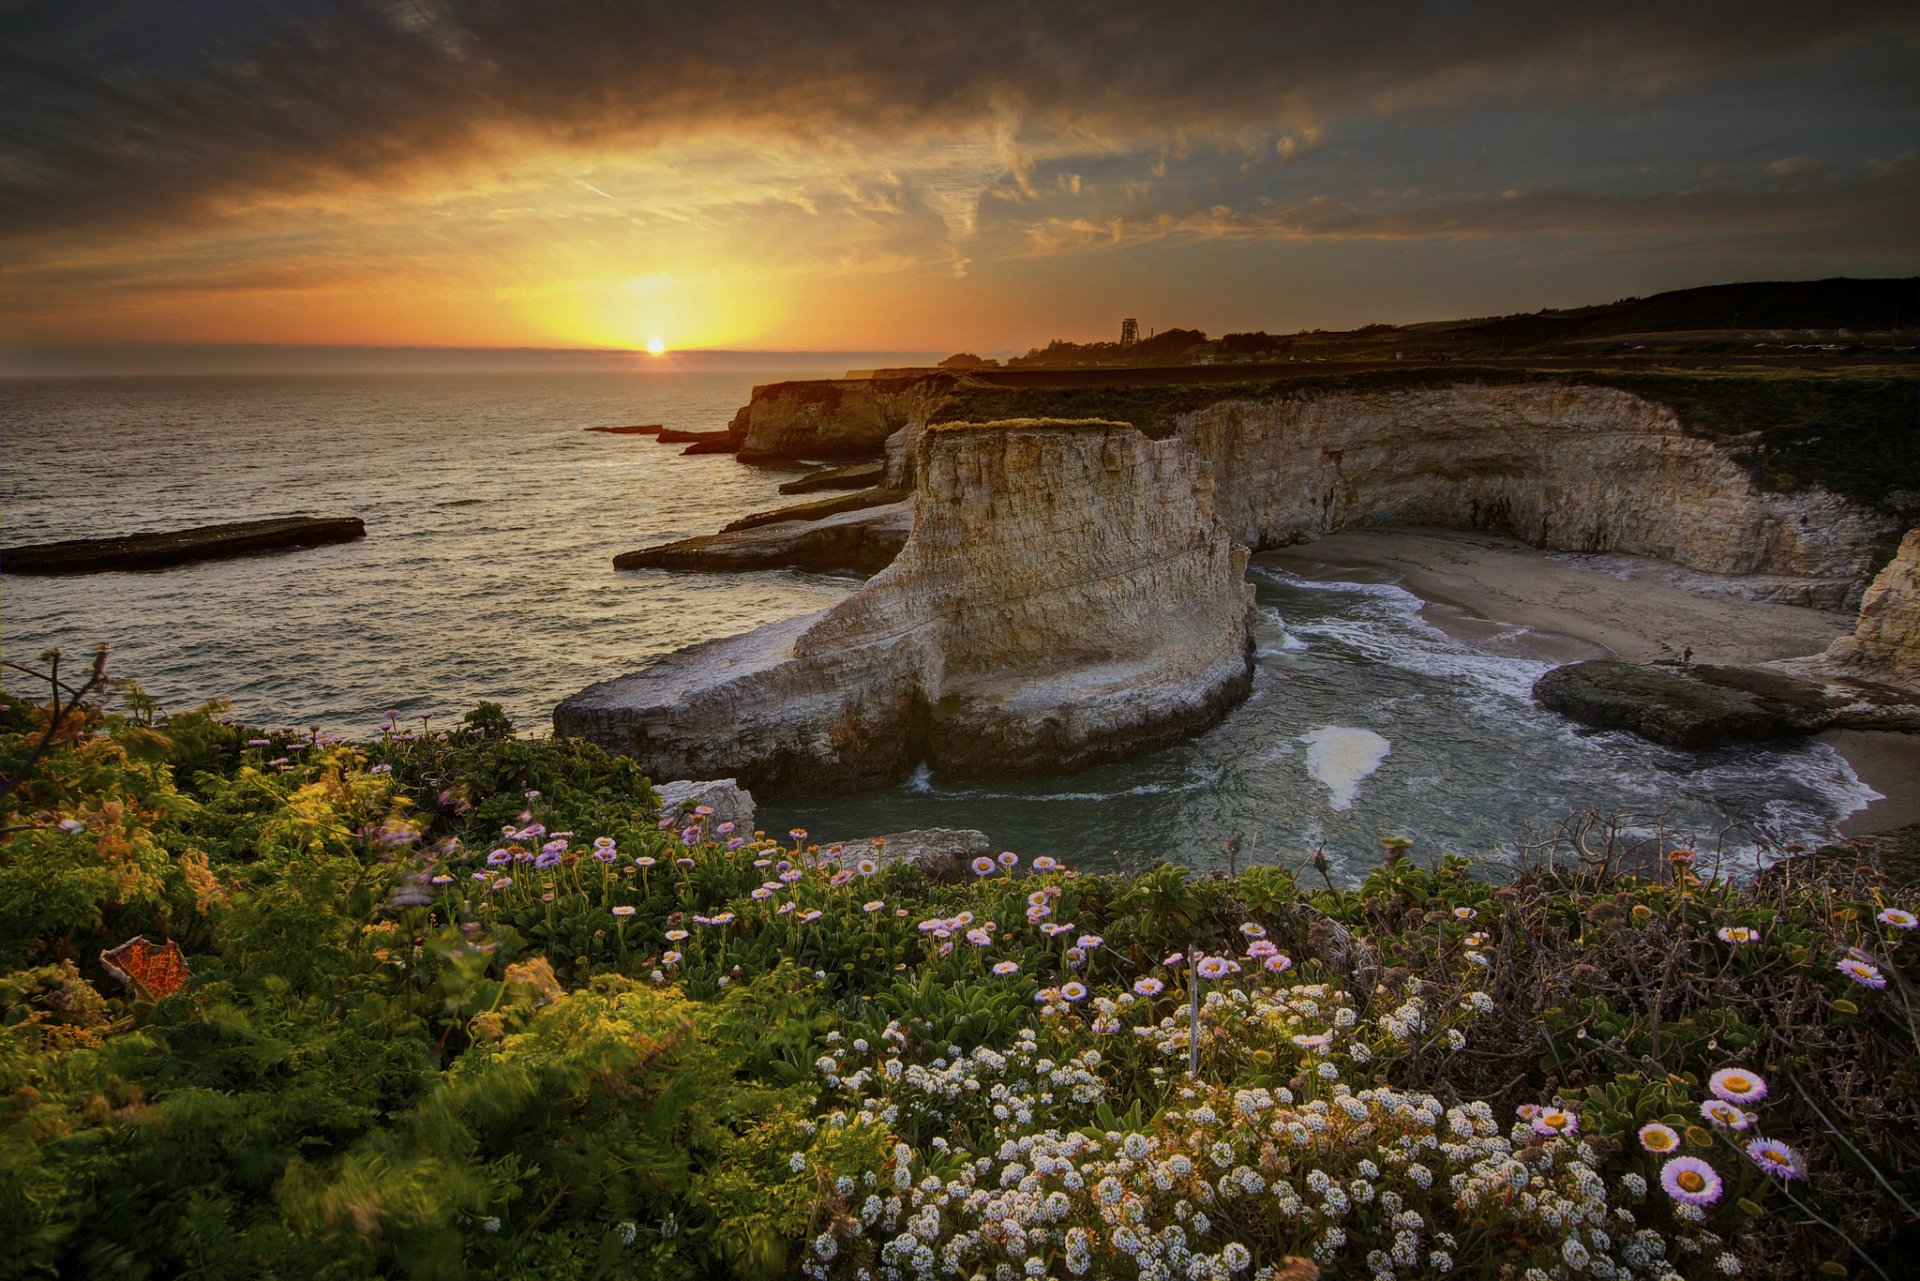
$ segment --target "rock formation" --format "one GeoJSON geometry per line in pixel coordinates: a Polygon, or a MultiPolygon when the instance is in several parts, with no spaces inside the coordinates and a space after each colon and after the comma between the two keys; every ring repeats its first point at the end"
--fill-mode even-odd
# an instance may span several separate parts
{"type": "Polygon", "coordinates": [[[1164,424],[1149,434],[1176,432],[1215,468],[1219,514],[1234,535],[1256,549],[1291,543],[1353,525],[1413,524],[1506,531],[1545,549],[1642,554],[1701,572],[1744,579],[1720,586],[1758,599],[1835,609],[1854,608],[1886,547],[1904,523],[1886,512],[1817,487],[1779,493],[1760,486],[1733,446],[1689,432],[1668,406],[1621,389],[1498,371],[1460,371],[1445,382],[1418,370],[1360,387],[1309,377],[1245,386],[998,387],[951,375],[779,384],[758,388],[731,428],[746,460],[810,456],[883,458],[888,488],[910,486],[919,439],[931,414],[966,417],[989,405],[1052,403],[1083,394],[1164,424]]]}
{"type": "Polygon", "coordinates": [[[847,792],[896,781],[924,759],[942,774],[983,776],[1068,770],[1176,741],[1213,723],[1246,694],[1251,684],[1250,590],[1243,580],[1247,554],[1215,518],[1210,469],[1178,441],[1151,441],[1127,425],[1101,421],[1023,421],[935,426],[926,433],[916,479],[917,520],[897,559],[854,596],[831,609],[669,655],[635,674],[589,687],[556,708],[555,730],[634,757],[655,777],[737,776],[753,787],[847,792]]]}
{"type": "Polygon", "coordinates": [[[1219,403],[1184,416],[1178,432],[1215,469],[1217,513],[1236,538],[1256,548],[1283,545],[1348,526],[1398,524],[1497,529],[1544,548],[1590,552],[1617,551],[1650,556],[1710,573],[1790,575],[1808,581],[1803,603],[1842,609],[1855,604],[1895,525],[1894,519],[1817,488],[1793,494],[1763,492],[1724,448],[1685,433],[1671,409],[1610,387],[1543,383],[1482,386],[1461,384],[1363,392],[1289,394],[1219,403]]]}
{"type": "Polygon", "coordinates": [[[971,829],[930,828],[891,833],[844,843],[839,859],[841,867],[855,867],[861,859],[870,858],[883,867],[897,862],[915,865],[933,884],[959,883],[974,877],[970,864],[976,857],[996,855],[1001,849],[986,833],[971,829]]]}
{"type": "Polygon", "coordinates": [[[613,562],[615,569],[659,569],[704,572],[735,572],[789,568],[825,573],[875,574],[892,562],[905,544],[913,523],[913,503],[906,501],[809,520],[788,520],[686,539],[617,555],[613,562]]]}
{"type": "Polygon", "coordinates": [[[1871,681],[1822,679],[1793,670],[1790,666],[1742,667],[1594,660],[1557,667],[1537,680],[1532,693],[1542,705],[1593,727],[1627,729],[1667,746],[1698,749],[1806,735],[1830,728],[1920,730],[1920,701],[1911,692],[1871,681]]]}
{"type": "Polygon", "coordinates": [[[912,497],[909,489],[868,488],[859,491],[744,516],[729,522],[722,527],[722,532],[734,532],[767,525],[795,521],[810,521],[861,510],[905,502],[912,497]]]}
{"type": "Polygon", "coordinates": [[[775,458],[866,459],[877,457],[887,436],[911,421],[927,422],[955,380],[950,374],[917,377],[800,381],[755,387],[748,405],[741,408],[728,427],[742,461],[750,462],[775,458]]]}
{"type": "Polygon", "coordinates": [[[703,806],[713,811],[704,821],[705,830],[711,833],[723,823],[732,823],[739,834],[750,835],[755,829],[755,803],[751,792],[738,786],[736,779],[680,780],[659,784],[655,788],[659,801],[660,817],[682,823],[700,817],[693,812],[703,806]]]}
{"type": "Polygon", "coordinates": [[[853,490],[881,485],[886,482],[887,472],[884,464],[868,463],[856,463],[843,466],[825,468],[780,485],[777,490],[782,494],[794,495],[835,490],[853,490]]]}
{"type": "Polygon", "coordinates": [[[1882,569],[1864,593],[1854,634],[1836,641],[1826,653],[1828,661],[1920,689],[1920,526],[1908,531],[1893,559],[1882,569]]]}
{"type": "Polygon", "coordinates": [[[288,517],[230,523],[182,530],[108,538],[75,540],[10,548],[0,553],[0,572],[27,574],[70,574],[120,570],[153,570],[188,563],[352,541],[366,536],[364,522],[358,518],[288,517]]]}

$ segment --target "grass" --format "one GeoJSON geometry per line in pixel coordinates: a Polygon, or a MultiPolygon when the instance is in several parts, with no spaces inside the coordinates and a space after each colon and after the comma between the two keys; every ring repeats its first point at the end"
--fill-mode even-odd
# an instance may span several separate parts
{"type": "Polygon", "coordinates": [[[733,831],[712,817],[665,815],[633,766],[578,743],[522,740],[485,704],[452,728],[398,722],[364,744],[231,724],[214,708],[167,718],[130,690],[123,711],[0,700],[0,1011],[0,1230],[10,1245],[0,1276],[497,1276],[1358,1275],[1434,1278],[1611,1268],[1617,1277],[1873,1275],[1913,1246],[1920,1159],[1910,853],[1876,849],[1792,861],[1741,885],[1684,850],[1631,874],[1594,824],[1568,829],[1505,885],[1482,880],[1466,857],[1416,866],[1395,841],[1361,884],[1313,883],[1273,863],[1210,878],[1165,865],[1134,878],[1082,875],[1030,850],[937,877],[912,864],[862,861],[806,837],[733,831]],[[179,990],[123,988],[97,958],[134,933],[178,944],[193,975],[179,990]],[[1680,1155],[1706,1163],[1717,1195],[1698,1208],[1661,1188],[1680,1155]],[[1732,1126],[1701,1113],[1734,1068],[1748,1080],[1732,1126]],[[1782,1168],[1748,1154],[1756,1133],[1785,1146],[1782,1168]]]}

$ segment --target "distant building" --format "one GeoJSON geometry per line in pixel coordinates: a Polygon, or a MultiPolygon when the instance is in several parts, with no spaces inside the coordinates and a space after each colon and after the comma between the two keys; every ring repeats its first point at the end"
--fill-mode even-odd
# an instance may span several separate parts
{"type": "Polygon", "coordinates": [[[1120,346],[1129,347],[1135,345],[1139,340],[1137,319],[1133,318],[1125,318],[1122,322],[1121,329],[1120,346]]]}

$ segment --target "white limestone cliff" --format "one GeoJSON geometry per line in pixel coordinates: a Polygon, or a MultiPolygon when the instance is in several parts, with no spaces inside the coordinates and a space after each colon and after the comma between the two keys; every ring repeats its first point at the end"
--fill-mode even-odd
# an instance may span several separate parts
{"type": "Polygon", "coordinates": [[[1854,633],[1835,642],[1825,656],[1831,662],[1920,689],[1920,526],[1907,532],[1892,560],[1882,568],[1864,594],[1854,633]]]}
{"type": "Polygon", "coordinates": [[[1247,553],[1214,516],[1211,470],[1178,440],[1151,441],[1128,425],[1101,421],[1017,420],[932,426],[918,452],[915,526],[899,556],[856,595],[828,610],[671,654],[638,673],[589,687],[556,708],[555,729],[633,757],[654,777],[730,775],[778,790],[845,791],[895,782],[922,761],[953,776],[1013,775],[1071,769],[1177,741],[1216,722],[1251,687],[1250,589],[1244,581],[1247,553]]]}
{"type": "Polygon", "coordinates": [[[1895,524],[1893,519],[1818,488],[1790,494],[1762,491],[1726,449],[1685,432],[1670,408],[1616,389],[1562,384],[1462,385],[1294,395],[1223,402],[1183,416],[1178,432],[1215,470],[1217,513],[1237,538],[1256,548],[1283,545],[1344,527],[1399,524],[1496,529],[1553,550],[1631,552],[1713,574],[1790,576],[1801,584],[1769,585],[1777,600],[1842,609],[1856,605],[1895,524]]]}

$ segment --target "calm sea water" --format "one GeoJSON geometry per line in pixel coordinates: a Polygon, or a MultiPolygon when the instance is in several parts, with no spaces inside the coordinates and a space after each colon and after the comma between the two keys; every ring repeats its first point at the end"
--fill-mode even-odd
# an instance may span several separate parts
{"type": "MultiPolygon", "coordinates": [[[[560,697],[668,650],[832,604],[857,586],[850,580],[788,573],[718,576],[612,571],[616,551],[710,531],[739,514],[778,505],[781,475],[583,427],[648,421],[701,430],[721,426],[767,373],[22,380],[0,390],[0,495],[8,544],[301,513],[361,515],[369,537],[353,544],[141,573],[5,581],[0,646],[16,662],[55,644],[78,655],[97,641],[112,646],[113,665],[173,709],[223,696],[249,721],[366,736],[386,712],[456,714],[482,698],[502,703],[522,728],[544,733],[560,697]]],[[[1527,691],[1546,664],[1503,653],[1499,637],[1469,645],[1426,624],[1416,599],[1392,585],[1308,583],[1257,563],[1253,574],[1262,615],[1256,693],[1213,732],[1168,751],[1066,777],[1014,785],[964,785],[929,776],[857,797],[762,803],[763,825],[834,840],[923,826],[978,827],[1008,847],[1108,867],[1138,867],[1156,858],[1217,867],[1224,839],[1237,832],[1252,857],[1298,864],[1319,847],[1349,877],[1372,865],[1384,835],[1410,836],[1419,855],[1449,849],[1507,863],[1515,847],[1562,817],[1592,809],[1750,861],[1790,842],[1830,839],[1837,821],[1873,796],[1824,744],[1689,753],[1580,729],[1533,706],[1527,691]]]]}

